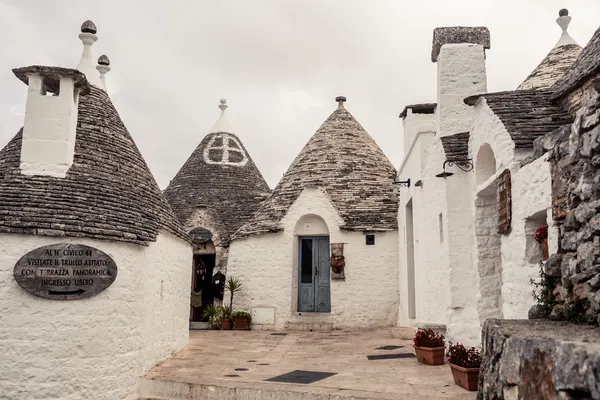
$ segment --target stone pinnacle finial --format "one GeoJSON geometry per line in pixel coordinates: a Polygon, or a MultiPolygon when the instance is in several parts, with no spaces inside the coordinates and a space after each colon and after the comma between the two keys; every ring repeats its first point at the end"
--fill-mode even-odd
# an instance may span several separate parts
{"type": "Polygon", "coordinates": [[[86,20],[81,26],[81,32],[84,33],[88,33],[95,34],[97,33],[97,29],[94,23],[90,20],[86,20]]]}
{"type": "Polygon", "coordinates": [[[102,83],[103,87],[105,91],[107,90],[105,76],[111,69],[110,65],[110,61],[107,55],[101,55],[98,59],[98,66],[97,64],[96,69],[100,74],[100,79],[102,83]]]}
{"type": "Polygon", "coordinates": [[[76,69],[85,74],[88,81],[91,84],[98,87],[103,88],[104,85],[97,72],[95,66],[95,62],[92,54],[91,47],[98,39],[96,35],[97,30],[95,25],[92,21],[88,20],[81,25],[81,32],[78,37],[82,42],[83,46],[83,50],[80,62],[77,66],[76,69]]]}
{"type": "Polygon", "coordinates": [[[220,105],[218,106],[221,110],[223,112],[229,107],[226,104],[226,100],[225,98],[221,98],[220,101],[220,105]]]}
{"type": "Polygon", "coordinates": [[[343,103],[346,102],[346,97],[344,96],[337,96],[335,99],[336,102],[338,102],[338,108],[344,108],[344,107],[343,103]]]}
{"type": "Polygon", "coordinates": [[[561,9],[559,12],[559,16],[556,20],[557,24],[561,27],[562,31],[561,39],[556,43],[555,48],[566,45],[573,44],[577,45],[577,42],[568,34],[567,30],[572,18],[568,14],[568,9],[561,9]]]}

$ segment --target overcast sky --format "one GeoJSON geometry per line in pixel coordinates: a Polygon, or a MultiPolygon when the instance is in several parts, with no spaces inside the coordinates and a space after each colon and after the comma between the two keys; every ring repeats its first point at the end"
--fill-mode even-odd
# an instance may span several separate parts
{"type": "Polygon", "coordinates": [[[219,98],[227,98],[229,120],[270,186],[274,187],[296,155],[336,106],[335,96],[347,96],[346,107],[371,134],[395,166],[399,166],[403,158],[401,111],[406,104],[436,101],[436,65],[429,61],[433,28],[443,26],[487,26],[491,32],[491,49],[487,53],[488,91],[512,90],[527,76],[559,40],[560,29],[555,22],[559,8],[567,7],[573,19],[568,32],[581,46],[585,45],[599,26],[600,2],[596,0],[257,0],[0,0],[0,149],[14,136],[23,123],[26,87],[11,74],[11,68],[36,64],[76,67],[81,53],[81,43],[77,37],[81,23],[88,18],[97,24],[99,40],[93,47],[95,58],[106,52],[111,60],[112,71],[107,75],[109,94],[160,185],[164,189],[219,116],[219,98]]]}

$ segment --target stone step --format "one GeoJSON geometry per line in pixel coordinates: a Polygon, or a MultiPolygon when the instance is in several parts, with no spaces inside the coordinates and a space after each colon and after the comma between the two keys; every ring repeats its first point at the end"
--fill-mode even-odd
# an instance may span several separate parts
{"type": "Polygon", "coordinates": [[[285,329],[288,331],[302,331],[323,332],[329,332],[333,331],[333,323],[321,322],[290,322],[285,324],[285,329]]]}
{"type": "MultiPolygon", "coordinates": [[[[415,398],[413,394],[400,394],[366,393],[362,391],[350,390],[331,387],[312,387],[308,385],[285,384],[262,382],[229,382],[225,381],[192,383],[141,378],[140,383],[140,396],[137,400],[384,400],[407,400],[415,398]]],[[[437,400],[439,397],[429,396],[420,396],[419,400],[437,400]]]]}
{"type": "Polygon", "coordinates": [[[189,324],[189,329],[192,330],[208,330],[209,328],[209,326],[208,322],[202,322],[190,321],[189,324]]]}

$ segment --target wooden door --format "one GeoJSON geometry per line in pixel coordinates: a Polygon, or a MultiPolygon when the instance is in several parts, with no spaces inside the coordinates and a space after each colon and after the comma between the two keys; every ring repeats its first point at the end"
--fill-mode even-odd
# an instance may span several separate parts
{"type": "Polygon", "coordinates": [[[303,312],[330,312],[331,308],[330,301],[330,280],[329,257],[329,237],[303,237],[299,237],[298,276],[298,311],[303,312]]]}

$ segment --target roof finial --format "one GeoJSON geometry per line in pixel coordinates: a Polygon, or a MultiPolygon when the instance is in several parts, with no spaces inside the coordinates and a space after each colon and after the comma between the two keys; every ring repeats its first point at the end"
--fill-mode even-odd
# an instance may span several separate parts
{"type": "Polygon", "coordinates": [[[218,119],[214,125],[208,133],[219,133],[217,132],[234,133],[225,115],[225,111],[228,107],[226,103],[226,99],[221,97],[219,106],[218,106],[221,111],[221,113],[218,119]]]}
{"type": "Polygon", "coordinates": [[[559,11],[559,16],[556,20],[557,24],[561,27],[562,31],[561,37],[554,47],[555,48],[566,45],[573,44],[578,45],[578,43],[571,37],[567,31],[569,25],[571,21],[571,17],[568,15],[568,11],[565,7],[559,11]]]}
{"type": "Polygon", "coordinates": [[[96,71],[92,54],[91,47],[98,39],[96,35],[97,29],[95,25],[92,21],[88,20],[81,25],[81,33],[79,34],[79,38],[82,42],[84,47],[80,61],[76,68],[81,72],[85,74],[89,83],[99,87],[104,87],[96,71]]]}
{"type": "Polygon", "coordinates": [[[346,102],[346,97],[344,96],[339,96],[335,98],[335,101],[338,102],[338,108],[344,108],[344,107],[343,103],[346,102]]]}
{"type": "Polygon", "coordinates": [[[220,101],[220,105],[218,106],[221,110],[223,112],[229,107],[226,104],[226,100],[225,98],[221,98],[220,101]]]}
{"type": "Polygon", "coordinates": [[[101,55],[98,59],[98,66],[97,64],[96,69],[100,74],[100,79],[102,82],[105,91],[107,90],[105,78],[106,73],[107,73],[111,70],[109,57],[105,55],[101,55]]]}

